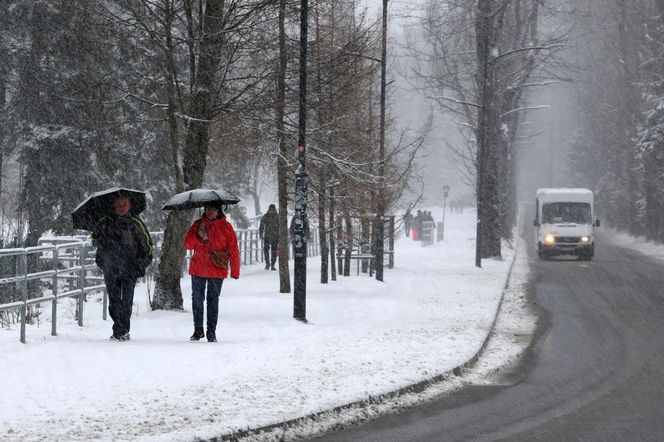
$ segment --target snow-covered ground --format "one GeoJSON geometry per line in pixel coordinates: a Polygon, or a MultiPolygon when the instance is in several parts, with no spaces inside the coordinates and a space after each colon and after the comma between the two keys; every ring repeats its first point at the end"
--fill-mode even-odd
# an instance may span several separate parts
{"type": "Polygon", "coordinates": [[[643,254],[658,259],[664,259],[664,245],[655,243],[646,239],[645,237],[634,237],[626,233],[610,228],[606,228],[606,232],[613,243],[619,246],[632,249],[638,251],[643,254]]]}
{"type": "MultiPolygon", "coordinates": [[[[110,342],[111,322],[102,320],[101,300],[91,297],[86,304],[84,327],[76,326],[73,302],[59,307],[57,338],[50,336],[49,307],[44,310],[41,324],[27,327],[27,344],[20,344],[18,328],[0,329],[0,440],[190,440],[215,436],[298,418],[400,389],[447,372],[473,358],[483,344],[494,321],[515,251],[504,247],[503,260],[485,260],[481,269],[474,267],[474,212],[468,209],[462,214],[446,214],[445,240],[427,248],[404,237],[396,242],[395,269],[386,269],[384,284],[365,274],[356,275],[355,263],[350,276],[325,285],[319,284],[319,258],[308,261],[307,324],[292,319],[293,295],[278,293],[278,275],[257,265],[243,267],[240,280],[226,280],[222,291],[217,344],[187,341],[193,329],[190,308],[190,280],[182,279],[186,312],[148,311],[146,286],[137,286],[130,342],[110,342]]],[[[532,326],[532,320],[508,312],[522,307],[521,286],[527,275],[527,263],[516,264],[512,279],[516,282],[502,308],[509,310],[497,329],[505,331],[479,361],[475,380],[518,353],[518,346],[510,347],[510,337],[532,326]]],[[[452,379],[423,395],[438,394],[469,381],[452,379]]],[[[439,221],[443,210],[433,208],[433,216],[439,221]]],[[[402,403],[417,401],[401,397],[402,403]]]]}

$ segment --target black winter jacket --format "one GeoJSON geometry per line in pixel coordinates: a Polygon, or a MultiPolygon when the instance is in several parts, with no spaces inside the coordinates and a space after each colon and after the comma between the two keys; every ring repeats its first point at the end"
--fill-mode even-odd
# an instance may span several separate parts
{"type": "Polygon", "coordinates": [[[259,236],[266,242],[271,242],[278,241],[279,235],[279,223],[278,212],[269,210],[261,219],[259,227],[259,236]]]}
{"type": "Polygon", "coordinates": [[[140,218],[133,216],[124,216],[111,215],[103,217],[98,223],[97,227],[93,233],[93,242],[97,248],[96,255],[96,263],[104,273],[120,274],[135,277],[141,277],[145,275],[145,271],[152,260],[153,243],[148,230],[140,218]]]}

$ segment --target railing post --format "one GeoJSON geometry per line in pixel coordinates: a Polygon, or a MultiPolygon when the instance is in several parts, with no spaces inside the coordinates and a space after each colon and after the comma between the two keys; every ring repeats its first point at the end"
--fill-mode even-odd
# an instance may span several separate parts
{"type": "Polygon", "coordinates": [[[246,263],[246,243],[245,245],[246,237],[246,231],[240,231],[239,242],[241,261],[244,266],[246,263]]]}
{"type": "Polygon", "coordinates": [[[58,248],[54,247],[52,255],[53,257],[53,266],[54,274],[52,278],[52,293],[54,297],[52,301],[52,306],[51,321],[52,325],[51,330],[51,336],[57,336],[57,312],[58,290],[58,248]]]}
{"type": "Polygon", "coordinates": [[[258,233],[258,231],[256,231],[256,262],[259,263],[263,263],[264,260],[262,256],[262,242],[263,242],[258,233]]]}
{"type": "Polygon", "coordinates": [[[78,282],[79,293],[78,300],[78,325],[83,327],[83,312],[85,297],[85,275],[86,271],[85,268],[87,256],[87,251],[88,247],[86,243],[82,243],[80,247],[80,254],[79,258],[80,266],[78,282]]]}
{"type": "Polygon", "coordinates": [[[254,237],[254,231],[252,230],[249,231],[250,235],[250,243],[249,254],[250,258],[249,259],[249,264],[253,264],[254,256],[254,246],[255,242],[254,237]]]}
{"type": "Polygon", "coordinates": [[[21,300],[23,301],[23,305],[21,308],[21,319],[20,340],[21,344],[26,342],[26,322],[27,304],[27,300],[28,296],[27,291],[28,286],[27,282],[27,252],[24,251],[20,256],[19,263],[19,267],[17,270],[18,276],[21,275],[25,278],[18,283],[21,296],[21,300]]]}
{"type": "Polygon", "coordinates": [[[261,261],[260,257],[261,255],[261,247],[259,235],[257,229],[255,232],[255,259],[256,263],[260,263],[261,261]]]}

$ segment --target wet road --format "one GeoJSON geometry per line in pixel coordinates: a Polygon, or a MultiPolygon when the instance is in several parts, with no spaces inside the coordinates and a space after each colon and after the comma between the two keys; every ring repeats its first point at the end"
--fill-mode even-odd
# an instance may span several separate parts
{"type": "Polygon", "coordinates": [[[543,441],[664,441],[664,263],[610,244],[600,230],[595,258],[591,263],[565,259],[539,262],[533,252],[527,257],[531,262],[530,295],[541,308],[540,328],[524,364],[512,375],[489,386],[469,386],[447,397],[337,433],[330,434],[317,441],[433,441],[488,440],[543,441]]]}

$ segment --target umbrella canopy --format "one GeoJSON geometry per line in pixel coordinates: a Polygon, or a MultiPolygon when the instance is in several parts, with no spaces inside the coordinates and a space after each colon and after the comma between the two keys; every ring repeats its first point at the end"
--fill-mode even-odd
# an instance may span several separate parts
{"type": "Polygon", "coordinates": [[[72,213],[73,226],[75,229],[90,230],[94,230],[99,220],[104,216],[113,213],[113,200],[118,196],[127,196],[131,202],[130,214],[138,215],[146,209],[146,197],[144,192],[138,190],[118,187],[112,187],[108,189],[93,193],[84,201],[77,206],[72,213]]]}
{"type": "Polygon", "coordinates": [[[177,194],[170,198],[163,206],[161,210],[180,210],[191,209],[204,206],[208,203],[215,203],[223,205],[236,204],[241,200],[228,191],[215,189],[195,189],[177,194]]]}

